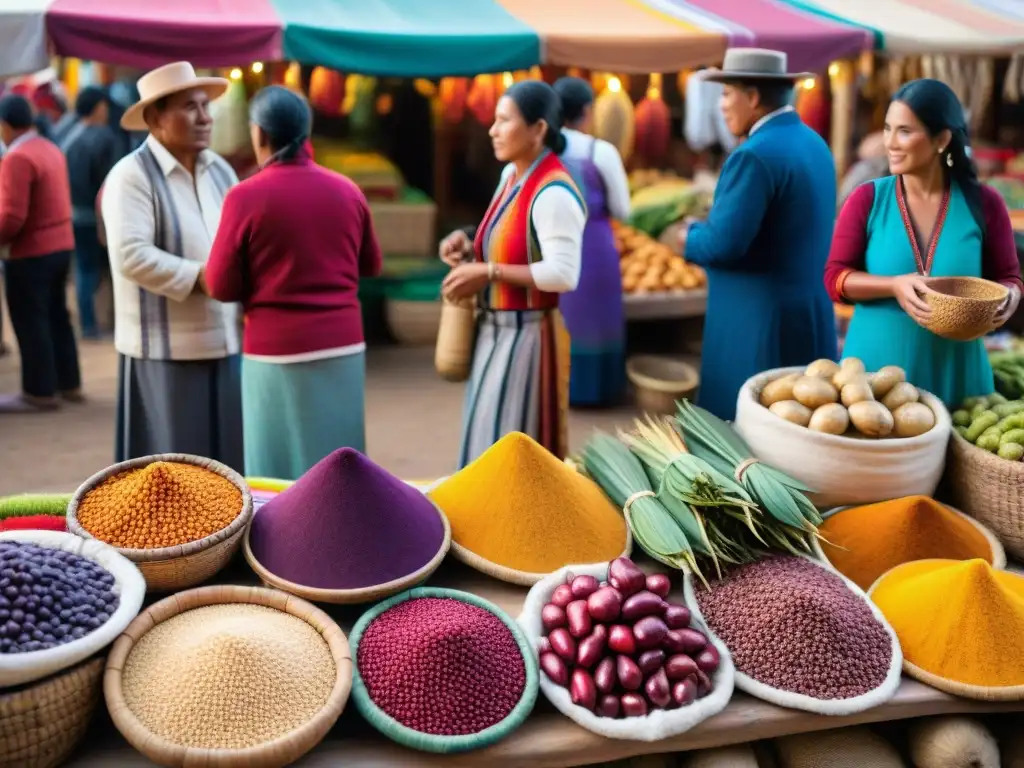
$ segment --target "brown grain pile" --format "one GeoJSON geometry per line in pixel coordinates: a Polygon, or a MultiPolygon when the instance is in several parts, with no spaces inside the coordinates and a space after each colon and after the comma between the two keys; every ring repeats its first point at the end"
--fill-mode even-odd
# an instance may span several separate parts
{"type": "Polygon", "coordinates": [[[95,537],[116,547],[132,549],[150,549],[175,546],[199,540],[226,528],[242,511],[242,492],[227,479],[207,469],[189,464],[170,462],[155,462],[143,468],[125,471],[109,478],[85,495],[78,506],[77,519],[84,529],[95,537]]]}
{"type": "Polygon", "coordinates": [[[147,729],[175,744],[200,749],[240,749],[255,746],[282,736],[308,721],[324,706],[336,681],[336,667],[327,643],[313,627],[295,616],[264,606],[241,604],[204,606],[182,613],[154,627],[139,640],[126,660],[121,684],[127,706],[147,729]]]}

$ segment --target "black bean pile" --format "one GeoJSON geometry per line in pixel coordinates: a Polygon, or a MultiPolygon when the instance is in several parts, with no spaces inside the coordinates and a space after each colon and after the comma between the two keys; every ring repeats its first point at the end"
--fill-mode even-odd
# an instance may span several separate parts
{"type": "Polygon", "coordinates": [[[840,700],[860,696],[881,686],[887,676],[892,658],[891,638],[864,600],[849,590],[840,577],[802,558],[780,556],[766,559],[734,569],[724,581],[696,590],[698,605],[710,629],[729,647],[737,670],[767,686],[823,700],[840,700]]]}
{"type": "Polygon", "coordinates": [[[37,546],[29,543],[5,541],[0,543],[0,653],[9,654],[49,649],[82,638],[104,624],[118,607],[120,597],[113,591],[115,580],[113,575],[94,562],[69,552],[37,546]]]}

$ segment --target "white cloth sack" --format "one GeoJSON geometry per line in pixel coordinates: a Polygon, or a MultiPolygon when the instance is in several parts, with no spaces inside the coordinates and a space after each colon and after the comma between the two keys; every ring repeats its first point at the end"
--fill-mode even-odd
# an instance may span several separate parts
{"type": "Polygon", "coordinates": [[[913,438],[855,439],[812,431],[789,422],[773,414],[759,402],[760,391],[771,381],[804,369],[795,367],[766,371],[748,380],[739,392],[735,428],[756,457],[814,489],[809,498],[819,508],[860,505],[913,495],[933,496],[943,474],[947,445],[952,429],[951,417],[943,404],[933,395],[921,390],[921,401],[932,409],[936,417],[936,426],[927,433],[913,438]]]}
{"type": "Polygon", "coordinates": [[[97,563],[114,576],[113,590],[120,598],[118,607],[108,620],[96,630],[79,639],[50,649],[13,654],[0,654],[0,689],[30,683],[76,665],[112,643],[137,616],[143,604],[146,586],[144,578],[136,565],[107,544],[95,539],[86,540],[69,533],[53,531],[25,531],[0,532],[0,541],[17,541],[70,552],[97,563]]]}
{"type": "MultiPolygon", "coordinates": [[[[895,632],[875,605],[863,590],[833,569],[810,557],[803,558],[839,577],[851,592],[867,604],[875,618],[884,628],[890,639],[892,655],[889,670],[882,685],[866,694],[848,699],[834,700],[820,699],[771,687],[754,679],[737,669],[734,674],[736,688],[757,698],[778,706],[831,716],[845,716],[864,711],[883,704],[894,696],[900,686],[903,660],[902,651],[895,632]]],[[[695,622],[707,627],[696,598],[694,579],[691,573],[685,573],[684,590],[685,602],[691,610],[695,622]]],[[[719,646],[722,642],[709,627],[709,634],[719,646]]],[[[774,638],[765,636],[764,642],[769,645],[775,642],[774,638]]]]}
{"type": "Polygon", "coordinates": [[[722,85],[704,79],[699,71],[690,75],[686,82],[684,136],[687,143],[693,151],[702,152],[717,143],[727,152],[731,152],[738,144],[736,137],[729,131],[719,105],[723,89],[722,85]]]}
{"type": "MultiPolygon", "coordinates": [[[[724,645],[708,633],[702,621],[694,619],[691,625],[707,634],[721,657],[720,667],[712,677],[713,689],[708,695],[683,708],[672,710],[654,710],[644,717],[602,718],[572,703],[569,691],[551,681],[541,669],[540,675],[540,688],[549,701],[562,713],[587,730],[609,738],[649,742],[654,742],[684,733],[708,718],[722,711],[731,699],[734,686],[734,669],[732,659],[724,645]]],[[[565,584],[567,574],[591,575],[603,581],[607,577],[608,563],[569,566],[547,576],[530,589],[518,620],[535,652],[543,635],[541,611],[558,585],[565,584]]],[[[696,615],[695,606],[687,604],[696,615]]]]}

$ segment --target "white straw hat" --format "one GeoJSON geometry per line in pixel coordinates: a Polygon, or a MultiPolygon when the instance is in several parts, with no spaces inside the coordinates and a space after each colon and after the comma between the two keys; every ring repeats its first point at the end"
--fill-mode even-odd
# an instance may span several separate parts
{"type": "Polygon", "coordinates": [[[129,131],[143,131],[148,129],[143,116],[146,107],[167,96],[191,89],[203,89],[213,99],[220,97],[228,89],[229,81],[223,78],[211,77],[198,77],[192,65],[187,62],[176,62],[153,70],[139,78],[137,84],[140,100],[126,110],[120,122],[122,128],[129,131]]]}
{"type": "Polygon", "coordinates": [[[756,48],[729,48],[725,53],[722,68],[717,70],[707,70],[701,73],[702,79],[713,82],[727,82],[739,80],[788,81],[801,80],[814,77],[814,73],[787,73],[788,58],[786,52],[756,48]]]}

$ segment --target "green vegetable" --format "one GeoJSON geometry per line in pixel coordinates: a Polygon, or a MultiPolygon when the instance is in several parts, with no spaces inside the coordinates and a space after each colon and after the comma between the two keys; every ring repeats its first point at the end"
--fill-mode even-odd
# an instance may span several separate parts
{"type": "Polygon", "coordinates": [[[1024,401],[1016,400],[1015,401],[998,403],[991,408],[1001,419],[1019,412],[1024,412],[1024,401]]]}
{"type": "Polygon", "coordinates": [[[953,412],[952,417],[953,424],[957,426],[969,426],[972,420],[969,411],[961,409],[953,412]]]}
{"type": "Polygon", "coordinates": [[[64,516],[72,498],[72,494],[23,494],[4,497],[0,497],[0,520],[12,517],[43,515],[49,515],[64,516]]]}
{"type": "Polygon", "coordinates": [[[968,428],[963,426],[958,425],[953,428],[962,438],[967,439],[968,428]]]}
{"type": "Polygon", "coordinates": [[[966,439],[971,442],[976,442],[983,432],[989,428],[998,424],[999,418],[993,411],[985,411],[975,417],[966,434],[966,439]]]}
{"type": "Polygon", "coordinates": [[[976,446],[982,449],[993,453],[997,451],[1000,445],[1000,439],[998,434],[992,434],[988,433],[979,437],[975,443],[976,446]]]}
{"type": "Polygon", "coordinates": [[[1024,455],[1024,446],[1017,443],[1004,443],[999,446],[998,451],[998,456],[1004,459],[1015,461],[1021,460],[1024,455]]]}
{"type": "Polygon", "coordinates": [[[998,425],[1003,432],[1014,429],[1024,428],[1024,412],[1018,412],[1005,417],[999,421],[998,425]]]}
{"type": "Polygon", "coordinates": [[[1000,444],[1013,443],[1024,445],[1024,429],[1017,428],[1019,429],[1013,429],[1003,434],[1000,439],[1000,444]]]}
{"type": "Polygon", "coordinates": [[[982,414],[986,412],[987,408],[987,404],[984,402],[980,402],[973,407],[970,412],[972,423],[982,414]]]}
{"type": "Polygon", "coordinates": [[[985,430],[979,438],[979,440],[986,437],[991,436],[995,436],[998,440],[1002,435],[1004,431],[998,424],[985,430]]]}

